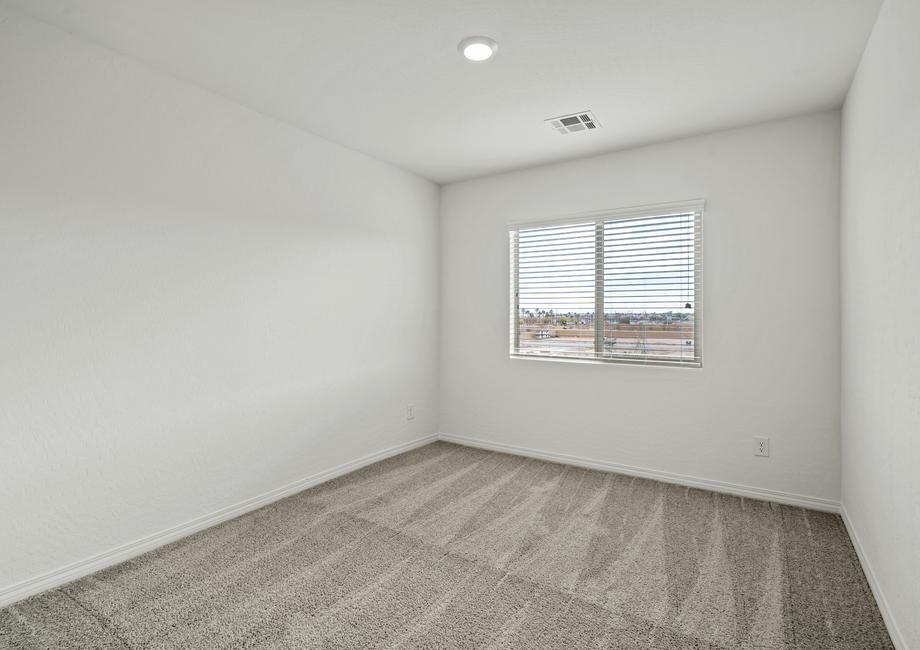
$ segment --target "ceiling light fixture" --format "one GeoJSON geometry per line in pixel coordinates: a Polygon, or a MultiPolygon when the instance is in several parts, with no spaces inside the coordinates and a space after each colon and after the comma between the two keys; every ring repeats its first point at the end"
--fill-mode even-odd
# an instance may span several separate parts
{"type": "Polygon", "coordinates": [[[497,42],[490,38],[482,36],[472,36],[462,40],[458,45],[458,50],[467,60],[478,62],[487,60],[492,57],[498,47],[497,42]]]}

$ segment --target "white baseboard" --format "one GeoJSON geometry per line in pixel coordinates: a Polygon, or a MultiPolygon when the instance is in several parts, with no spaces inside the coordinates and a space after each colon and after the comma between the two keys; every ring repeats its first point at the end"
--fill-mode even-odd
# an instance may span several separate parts
{"type": "MultiPolygon", "coordinates": [[[[132,558],[171,542],[231,519],[298,492],[384,459],[427,444],[438,439],[458,444],[587,468],[613,472],[731,494],[831,512],[840,512],[840,504],[831,500],[724,482],[568,455],[443,433],[426,436],[382,450],[304,478],[230,506],[29,579],[0,588],[0,607],[52,588],[57,587],[105,568],[132,558]]],[[[849,522],[844,514],[844,519],[890,630],[896,630],[868,563],[849,522]]],[[[906,648],[902,641],[899,650],[906,648]]]]}
{"type": "Polygon", "coordinates": [[[223,522],[234,518],[306,489],[387,458],[438,440],[479,448],[587,468],[613,472],[741,496],[765,500],[830,512],[840,513],[896,649],[907,650],[908,646],[895,621],[874,571],[845,508],[831,500],[742,485],[579,457],[439,432],[379,451],[304,478],[230,506],[40,575],[0,589],[0,608],[43,591],[57,587],[223,522]]]}
{"type": "Polygon", "coordinates": [[[844,505],[841,505],[841,515],[872,592],[874,596],[893,643],[897,650],[909,650],[907,643],[896,622],[874,570],[844,505]]]}
{"type": "Polygon", "coordinates": [[[430,443],[437,439],[437,433],[426,436],[379,451],[301,479],[262,494],[183,523],[20,582],[0,588],[0,607],[52,588],[57,587],[105,568],[122,562],[179,539],[252,511],[288,496],[384,459],[430,443]]]}
{"type": "Polygon", "coordinates": [[[571,455],[545,451],[462,436],[443,433],[438,434],[438,439],[452,443],[581,467],[618,473],[740,496],[835,513],[840,513],[840,502],[827,499],[708,479],[605,461],[594,460],[571,455]]]}

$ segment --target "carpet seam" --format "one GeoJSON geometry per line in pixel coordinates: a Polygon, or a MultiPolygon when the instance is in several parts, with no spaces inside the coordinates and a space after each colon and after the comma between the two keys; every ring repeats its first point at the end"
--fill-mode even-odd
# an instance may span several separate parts
{"type": "Polygon", "coordinates": [[[503,572],[499,584],[510,576],[539,589],[544,589],[569,598],[566,602],[576,601],[587,605],[599,607],[608,612],[615,614],[632,623],[639,623],[651,625],[651,630],[662,629],[708,644],[712,648],[718,648],[722,650],[730,650],[730,647],[723,646],[680,631],[673,626],[639,617],[625,611],[611,610],[606,604],[586,599],[569,588],[543,584],[529,577],[516,574],[502,567],[497,566],[481,558],[469,557],[463,554],[417,538],[406,532],[393,528],[388,524],[382,524],[355,513],[346,514],[369,525],[381,526],[393,533],[393,537],[400,535],[407,537],[418,543],[431,549],[439,550],[443,552],[442,558],[448,555],[454,558],[486,567],[503,572]]]}
{"type": "MultiPolygon", "coordinates": [[[[786,589],[786,599],[784,599],[784,620],[788,622],[788,627],[792,636],[793,649],[798,647],[798,642],[794,619],[792,616],[792,609],[791,605],[793,601],[792,585],[784,570],[783,579],[786,589]]],[[[783,536],[783,544],[782,544],[784,564],[785,568],[789,566],[788,546],[785,542],[785,536],[784,517],[782,508],[778,508],[779,523],[778,530],[783,536]]]]}
{"type": "Polygon", "coordinates": [[[61,589],[60,593],[69,599],[93,618],[107,631],[116,639],[128,650],[134,650],[134,646],[128,643],[116,630],[113,623],[103,616],[99,614],[80,601],[65,589],[61,589]]]}

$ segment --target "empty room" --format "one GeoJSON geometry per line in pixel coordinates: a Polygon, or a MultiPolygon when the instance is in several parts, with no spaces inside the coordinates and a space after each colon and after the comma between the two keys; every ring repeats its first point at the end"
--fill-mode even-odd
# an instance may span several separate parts
{"type": "Polygon", "coordinates": [[[920,0],[0,0],[0,649],[331,649],[920,650],[920,0]]]}

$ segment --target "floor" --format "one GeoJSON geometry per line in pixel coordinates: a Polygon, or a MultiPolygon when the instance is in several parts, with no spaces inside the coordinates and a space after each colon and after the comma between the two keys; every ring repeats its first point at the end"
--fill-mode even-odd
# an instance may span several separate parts
{"type": "Polygon", "coordinates": [[[86,578],[0,610],[0,648],[522,648],[736,649],[771,648],[870,649],[893,648],[839,516],[437,442],[340,478],[86,578]]]}

